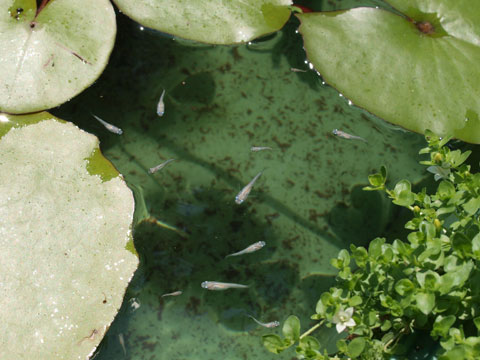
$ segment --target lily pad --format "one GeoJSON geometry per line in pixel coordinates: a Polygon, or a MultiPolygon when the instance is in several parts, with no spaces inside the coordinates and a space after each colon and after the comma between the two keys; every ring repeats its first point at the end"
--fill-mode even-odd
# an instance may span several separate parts
{"type": "Polygon", "coordinates": [[[116,29],[115,13],[109,0],[59,0],[51,1],[37,12],[36,0],[0,0],[0,47],[2,51],[0,58],[0,111],[19,114],[47,109],[63,103],[82,91],[97,79],[105,67],[114,44],[116,29]]]}
{"type": "Polygon", "coordinates": [[[231,0],[227,1],[209,0],[113,0],[124,13],[144,26],[183,38],[213,44],[230,44],[247,42],[260,36],[274,32],[283,27],[291,14],[288,6],[292,4],[292,0],[231,0]]]}
{"type": "Polygon", "coordinates": [[[467,142],[480,143],[480,71],[478,67],[480,56],[480,3],[466,1],[426,0],[395,0],[389,2],[405,15],[374,8],[358,8],[346,11],[302,14],[298,16],[301,21],[300,31],[304,39],[304,45],[309,59],[324,79],[357,105],[364,108],[387,121],[420,133],[428,129],[443,135],[450,134],[467,142]]]}
{"type": "Polygon", "coordinates": [[[3,328],[0,337],[0,359],[88,359],[98,345],[120,308],[126,288],[138,264],[138,257],[133,247],[131,229],[134,207],[133,195],[118,172],[112,177],[113,166],[100,154],[96,137],[44,112],[30,116],[0,115],[0,295],[2,299],[0,317],[3,328]]]}

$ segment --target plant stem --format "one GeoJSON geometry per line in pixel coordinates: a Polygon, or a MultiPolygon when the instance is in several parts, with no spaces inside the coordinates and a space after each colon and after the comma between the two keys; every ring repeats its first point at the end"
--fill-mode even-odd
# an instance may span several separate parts
{"type": "Polygon", "coordinates": [[[40,4],[37,8],[36,14],[35,17],[38,16],[38,15],[48,3],[51,0],[42,0],[42,2],[40,4]]]}
{"type": "Polygon", "coordinates": [[[322,321],[318,323],[308,330],[302,334],[299,338],[300,340],[305,337],[309,335],[322,325],[325,321],[326,320],[322,320],[322,321]]]}

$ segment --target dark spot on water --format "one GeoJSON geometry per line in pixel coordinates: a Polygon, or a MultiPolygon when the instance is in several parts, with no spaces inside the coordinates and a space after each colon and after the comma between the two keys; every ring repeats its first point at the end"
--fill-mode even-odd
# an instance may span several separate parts
{"type": "Polygon", "coordinates": [[[157,342],[151,342],[145,341],[141,343],[142,349],[143,350],[148,350],[152,352],[154,351],[156,346],[157,342]]]}
{"type": "Polygon", "coordinates": [[[198,315],[199,313],[199,307],[201,303],[201,301],[197,298],[193,296],[191,296],[188,303],[186,304],[185,308],[188,314],[189,313],[191,315],[198,315]]]}
{"type": "Polygon", "coordinates": [[[243,223],[243,222],[235,220],[233,221],[231,221],[230,224],[229,224],[233,232],[238,232],[242,229],[243,223]]]}

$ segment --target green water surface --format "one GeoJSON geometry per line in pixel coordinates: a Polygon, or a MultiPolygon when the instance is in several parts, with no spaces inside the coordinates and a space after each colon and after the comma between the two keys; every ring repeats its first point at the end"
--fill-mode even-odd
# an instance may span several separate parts
{"type": "MultiPolygon", "coordinates": [[[[141,265],[127,291],[123,307],[107,334],[95,359],[173,360],[194,359],[292,359],[292,349],[278,356],[268,353],[261,344],[261,335],[273,331],[256,325],[246,314],[251,314],[261,321],[285,320],[292,313],[300,316],[304,330],[313,323],[309,318],[321,293],[331,285],[336,273],[328,260],[351,243],[365,244],[374,237],[384,235],[391,239],[396,211],[385,198],[376,193],[361,191],[369,174],[386,164],[391,184],[403,177],[418,182],[426,173],[418,164],[418,150],[425,145],[422,136],[397,130],[351,104],[335,90],[323,84],[321,78],[306,65],[301,36],[295,33],[298,24],[293,18],[279,34],[250,45],[217,47],[179,41],[148,30],[119,14],[119,28],[116,47],[105,73],[92,87],[53,113],[97,135],[101,140],[101,149],[130,183],[143,190],[147,207],[152,216],[183,231],[185,235],[146,222],[135,230],[135,244],[141,258],[141,265]],[[219,292],[205,290],[199,285],[206,280],[249,284],[249,289],[235,289],[219,292]],[[235,195],[262,169],[262,174],[244,205],[234,204],[235,195]],[[257,241],[265,241],[267,245],[257,253],[225,259],[226,255],[240,250],[257,241]],[[121,136],[110,133],[92,117],[91,112],[124,130],[121,136]],[[367,142],[337,138],[331,133],[334,128],[365,138],[367,142]],[[148,169],[170,158],[178,160],[154,175],[147,174],[148,169]],[[157,100],[165,88],[165,116],[159,118],[156,113],[157,100]],[[274,150],[252,153],[250,146],[269,146],[274,150]],[[160,295],[182,289],[182,296],[164,298],[160,295]],[[291,72],[292,66],[308,72],[291,72]],[[132,305],[133,301],[141,305],[136,310],[132,305]],[[125,344],[125,352],[120,342],[122,337],[125,344]]],[[[333,330],[320,330],[317,335],[333,344],[336,336],[333,330]]],[[[317,2],[318,7],[333,9],[334,3],[317,2]]],[[[339,1],[335,6],[349,7],[355,2],[339,1]]]]}

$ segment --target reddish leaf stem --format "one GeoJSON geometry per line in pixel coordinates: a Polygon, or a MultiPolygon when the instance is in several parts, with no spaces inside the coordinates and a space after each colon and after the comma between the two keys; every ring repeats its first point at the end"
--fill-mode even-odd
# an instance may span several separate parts
{"type": "Polygon", "coordinates": [[[36,14],[35,17],[39,16],[38,15],[48,3],[51,0],[42,0],[42,1],[38,7],[37,8],[36,14]]]}

